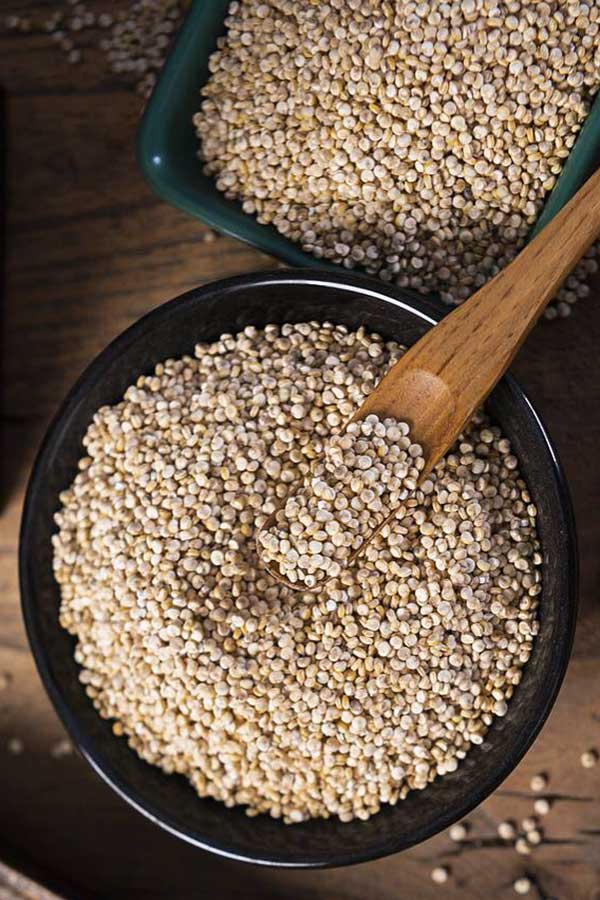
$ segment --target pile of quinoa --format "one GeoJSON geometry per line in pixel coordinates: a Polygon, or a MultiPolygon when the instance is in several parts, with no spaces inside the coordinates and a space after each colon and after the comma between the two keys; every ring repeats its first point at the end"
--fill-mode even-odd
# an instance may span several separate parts
{"type": "MultiPolygon", "coordinates": [[[[298,492],[291,494],[260,531],[257,537],[260,559],[267,566],[273,564],[272,571],[290,584],[311,589],[330,578],[338,576],[369,538],[415,489],[425,464],[422,447],[411,441],[408,424],[391,418],[381,419],[374,414],[352,423],[325,443],[321,457],[314,461],[298,492]]],[[[428,480],[420,489],[427,494],[432,487],[428,480]]]]}
{"type": "MultiPolygon", "coordinates": [[[[318,258],[362,270],[398,285],[441,296],[447,303],[459,304],[511,260],[521,248],[569,154],[600,85],[600,6],[579,1],[461,0],[454,2],[355,0],[297,3],[292,0],[233,0],[226,21],[227,30],[210,60],[210,78],[202,89],[202,107],[194,117],[204,169],[226,196],[240,201],[244,209],[318,258]]],[[[580,264],[546,315],[568,315],[572,304],[589,292],[584,280],[596,269],[596,248],[580,264]]]]}
{"type": "Polygon", "coordinates": [[[193,356],[163,362],[129,388],[120,404],[99,409],[84,439],[85,453],[73,484],[61,494],[54,545],[54,572],[61,591],[60,623],[75,637],[81,682],[98,711],[142,758],[168,772],[183,773],[199,795],[245,806],[250,815],[264,812],[291,824],[313,817],[365,818],[458,767],[473,745],[481,744],[495,716],[505,715],[538,631],[536,612],[542,577],[535,509],[508,441],[482,414],[476,416],[456,445],[422,485],[402,499],[395,518],[354,562],[316,594],[282,587],[262,568],[257,557],[256,532],[290,491],[295,491],[324,447],[403,351],[397,344],[365,332],[315,322],[246,330],[197,347],[193,356]]]}

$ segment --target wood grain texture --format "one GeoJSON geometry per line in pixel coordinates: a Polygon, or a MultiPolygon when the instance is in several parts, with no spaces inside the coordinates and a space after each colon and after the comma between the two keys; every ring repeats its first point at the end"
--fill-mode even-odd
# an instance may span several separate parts
{"type": "MultiPolygon", "coordinates": [[[[0,853],[39,863],[57,883],[67,881],[73,898],[112,900],[264,900],[400,900],[513,898],[512,879],[526,871],[536,874],[544,897],[562,900],[600,900],[600,767],[585,772],[578,763],[581,751],[600,744],[600,506],[598,502],[600,482],[600,287],[568,320],[536,327],[517,361],[516,372],[545,419],[566,467],[578,517],[582,572],[581,612],[573,659],[559,700],[542,735],[516,772],[495,795],[471,816],[473,843],[459,851],[444,834],[402,855],[344,870],[311,872],[271,871],[225,861],[196,850],[160,831],[114,795],[77,755],[56,759],[50,752],[62,729],[41,687],[26,642],[19,609],[16,560],[19,518],[27,472],[44,428],[73,380],[112,337],[153,306],[200,282],[274,264],[260,254],[225,238],[205,244],[203,226],[161,203],[145,186],[134,163],[133,144],[141,102],[103,69],[101,54],[90,50],[81,66],[70,67],[44,34],[6,35],[0,30],[0,80],[7,88],[9,125],[8,289],[3,313],[2,482],[4,503],[0,518],[0,672],[11,673],[10,685],[0,692],[0,853]],[[550,790],[560,796],[544,824],[550,840],[527,859],[496,843],[494,829],[503,816],[521,818],[530,812],[529,777],[542,769],[551,774],[550,790]],[[452,878],[442,889],[432,884],[428,872],[441,859],[452,865],[452,878]],[[8,754],[7,743],[14,736],[24,741],[23,754],[8,754]]],[[[43,14],[44,7],[18,0],[11,9],[43,14]]]]}

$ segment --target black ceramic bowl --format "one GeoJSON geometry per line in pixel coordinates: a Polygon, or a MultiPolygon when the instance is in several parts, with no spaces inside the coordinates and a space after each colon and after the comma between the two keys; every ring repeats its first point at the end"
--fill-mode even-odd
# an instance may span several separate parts
{"type": "Polygon", "coordinates": [[[160,359],[189,353],[197,341],[213,341],[224,332],[236,332],[245,326],[313,320],[342,323],[352,328],[362,326],[411,345],[439,318],[439,312],[426,303],[361,277],[293,270],[269,274],[260,273],[206,285],[157,308],[118,337],[85,371],[60,409],[46,437],[33,470],[24,509],[21,534],[20,571],[23,610],[29,638],[43,682],[61,718],[84,756],[104,780],[133,806],[172,833],[200,847],[241,860],[284,866],[333,866],[360,862],[400,851],[435,834],[469,812],[500,784],[529,748],[552,707],[567,665],[576,615],[576,551],[573,520],[567,489],[554,451],[536,413],[516,383],[506,376],[489,400],[489,413],[512,441],[539,512],[539,525],[544,559],[541,628],[533,653],[506,717],[495,721],[482,745],[475,747],[455,773],[449,774],[368,820],[344,824],[332,819],[287,826],[265,815],[249,819],[242,809],[230,809],[210,799],[199,799],[183,776],[169,776],[140,760],[125,742],[113,737],[110,724],[97,715],[79,682],[71,638],[58,624],[59,591],[53,579],[51,539],[59,494],[74,478],[83,435],[98,407],[116,402],[140,373],[149,373],[160,359]]]}

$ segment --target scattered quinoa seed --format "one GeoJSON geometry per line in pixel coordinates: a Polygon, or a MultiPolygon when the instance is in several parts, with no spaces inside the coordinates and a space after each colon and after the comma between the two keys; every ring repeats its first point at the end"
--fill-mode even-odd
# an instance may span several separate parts
{"type": "Polygon", "coordinates": [[[467,838],[468,832],[468,827],[466,823],[455,823],[449,830],[449,836],[452,841],[459,843],[463,841],[467,838]]]}
{"type": "Polygon", "coordinates": [[[105,16],[100,24],[104,29],[110,29],[103,41],[103,46],[110,69],[114,73],[133,83],[137,92],[145,97],[149,95],[155,83],[156,75],[162,68],[170,42],[178,21],[183,16],[184,4],[183,0],[134,0],[130,5],[125,16],[109,22],[110,16],[105,16]]]}
{"type": "Polygon", "coordinates": [[[46,32],[67,55],[68,62],[74,65],[82,61],[82,49],[95,44],[104,53],[108,67],[114,73],[119,75],[144,97],[148,96],[154,85],[157,73],[162,68],[171,39],[187,5],[186,0],[129,0],[128,4],[122,4],[118,13],[103,12],[97,15],[78,2],[68,4],[71,8],[66,16],[61,8],[49,13],[46,8],[43,20],[33,27],[30,20],[15,15],[6,17],[4,22],[7,29],[27,32],[36,27],[46,32]],[[83,36],[91,30],[93,34],[91,40],[83,36]]]}
{"type": "Polygon", "coordinates": [[[502,821],[498,826],[497,831],[500,838],[507,841],[512,840],[516,837],[517,833],[515,825],[510,821],[502,821]]]}
{"type": "Polygon", "coordinates": [[[443,884],[447,882],[450,874],[449,868],[444,866],[436,866],[431,872],[431,878],[434,883],[439,884],[443,884]]]}
{"type": "Polygon", "coordinates": [[[537,820],[533,817],[527,817],[522,820],[521,826],[523,831],[527,832],[531,831],[537,827],[537,820]]]}
{"type": "Polygon", "coordinates": [[[538,798],[534,803],[534,812],[539,815],[543,816],[547,815],[550,811],[551,807],[551,801],[546,798],[538,798]]]}
{"type": "Polygon", "coordinates": [[[531,790],[535,792],[542,792],[547,788],[548,784],[548,778],[544,773],[540,773],[535,775],[531,778],[530,785],[531,790]]]}
{"type": "Polygon", "coordinates": [[[584,752],[581,756],[581,765],[585,768],[593,768],[597,764],[598,760],[598,755],[597,750],[593,749],[584,752]]]}
{"type": "Polygon", "coordinates": [[[527,839],[523,837],[519,837],[515,842],[515,848],[516,852],[523,855],[527,855],[531,853],[531,847],[527,839]]]}
{"type": "Polygon", "coordinates": [[[519,878],[514,881],[513,886],[515,892],[520,895],[526,895],[530,890],[532,886],[532,882],[529,878],[524,876],[519,878]]]}

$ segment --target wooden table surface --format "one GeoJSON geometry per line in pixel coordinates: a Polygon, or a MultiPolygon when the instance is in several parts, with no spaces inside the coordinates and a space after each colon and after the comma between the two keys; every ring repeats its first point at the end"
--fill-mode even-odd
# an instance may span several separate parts
{"type": "MultiPolygon", "coordinates": [[[[538,325],[514,368],[547,424],[566,468],[576,510],[581,552],[581,607],[573,657],[559,700],[540,738],[513,776],[471,818],[471,842],[460,850],[443,834],[405,854],[343,870],[302,872],[261,869],[225,861],[196,850],[156,828],[118,799],[75,754],[56,759],[51,750],[64,735],[36,674],[21,621],[17,577],[18,524],[28,469],[46,424],[74,379],[111,338],[152,307],[203,281],[274,265],[272,260],[229,239],[204,242],[206,231],[199,223],[162,203],[147,189],[136,167],[133,144],[141,103],[129,87],[108,74],[100,51],[89,51],[81,65],[71,67],[44,33],[9,34],[0,29],[0,82],[6,90],[8,128],[7,287],[3,313],[2,439],[4,443],[0,540],[0,669],[11,681],[0,693],[0,857],[41,867],[51,879],[68,884],[73,898],[134,898],[277,898],[345,900],[513,897],[512,880],[528,871],[540,886],[528,896],[572,900],[600,899],[600,766],[585,771],[578,760],[582,751],[600,744],[600,283],[569,319],[538,325]],[[530,776],[539,771],[548,771],[555,804],[544,822],[545,842],[528,858],[495,841],[496,824],[504,817],[520,818],[531,813],[530,776]],[[452,866],[452,878],[441,888],[430,881],[430,868],[443,860],[452,866]],[[17,737],[24,745],[20,755],[9,752],[8,743],[17,737]]],[[[19,0],[9,11],[27,11],[38,17],[45,7],[19,0]]],[[[10,894],[0,872],[0,898],[10,894]]]]}

